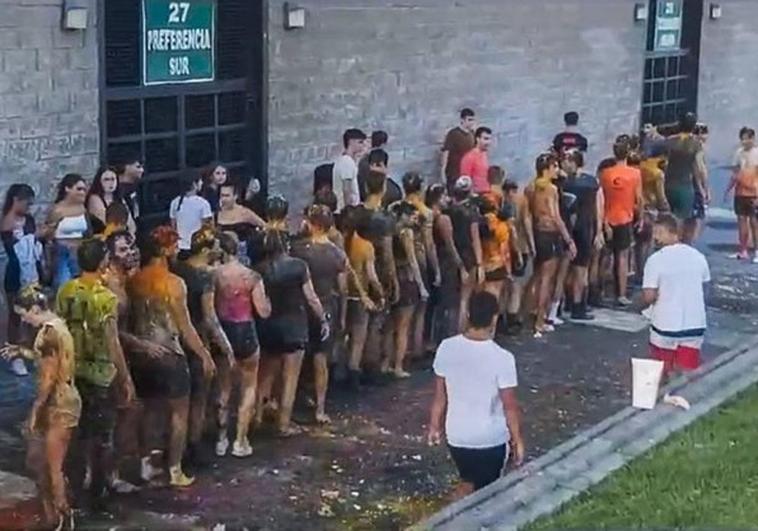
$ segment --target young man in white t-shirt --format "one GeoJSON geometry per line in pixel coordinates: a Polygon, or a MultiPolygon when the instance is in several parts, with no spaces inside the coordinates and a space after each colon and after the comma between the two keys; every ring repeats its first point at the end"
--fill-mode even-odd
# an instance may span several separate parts
{"type": "Polygon", "coordinates": [[[667,378],[673,370],[691,371],[700,367],[700,353],[707,325],[704,295],[704,283],[710,282],[710,271],[705,256],[693,247],[680,242],[680,233],[677,219],[668,214],[661,214],[655,224],[653,236],[660,249],[648,258],[644,269],[643,288],[643,301],[651,307],[650,347],[652,357],[664,361],[664,374],[667,378]]]}
{"type": "Polygon", "coordinates": [[[365,149],[366,134],[358,129],[347,129],[343,135],[343,143],[344,149],[343,153],[334,163],[332,179],[332,189],[337,198],[337,206],[339,212],[346,206],[357,206],[360,202],[360,195],[358,179],[358,161],[365,149]]]}
{"type": "Polygon", "coordinates": [[[435,395],[431,409],[428,442],[433,445],[439,444],[444,431],[451,455],[463,480],[455,495],[462,497],[497,480],[501,475],[510,451],[517,466],[523,462],[525,449],[521,434],[519,407],[516,394],[517,372],[513,355],[496,344],[493,340],[499,309],[496,297],[486,292],[477,292],[471,296],[469,307],[469,326],[464,334],[444,340],[438,348],[434,363],[435,379],[435,395]]]}

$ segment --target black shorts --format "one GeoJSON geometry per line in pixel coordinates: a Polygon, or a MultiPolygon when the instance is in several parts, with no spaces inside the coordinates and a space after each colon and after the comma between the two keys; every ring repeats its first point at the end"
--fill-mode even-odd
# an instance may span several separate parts
{"type": "Polygon", "coordinates": [[[536,230],[534,234],[536,251],[535,265],[539,265],[549,260],[562,257],[565,249],[565,245],[560,233],[551,231],[544,231],[536,230]]]}
{"type": "Polygon", "coordinates": [[[449,451],[463,481],[474,485],[476,491],[496,481],[501,475],[504,468],[507,455],[507,445],[503,445],[487,448],[475,449],[456,447],[448,444],[449,451]]]}
{"type": "Polygon", "coordinates": [[[578,267],[588,267],[592,258],[594,243],[594,236],[595,236],[593,228],[589,226],[575,226],[572,236],[576,247],[576,255],[571,264],[578,267]]]}
{"type": "Polygon", "coordinates": [[[758,216],[758,207],[755,206],[756,198],[752,197],[736,196],[734,200],[734,211],[737,216],[746,217],[758,216]]]}
{"type": "Polygon", "coordinates": [[[485,281],[492,282],[505,281],[508,277],[508,273],[506,267],[501,267],[494,270],[485,272],[485,281]]]}
{"type": "Polygon", "coordinates": [[[244,360],[253,357],[259,350],[259,345],[255,323],[253,320],[240,322],[221,321],[220,324],[230,343],[236,360],[244,360]]]}
{"type": "Polygon", "coordinates": [[[340,333],[339,326],[339,300],[334,296],[331,300],[322,301],[322,305],[324,312],[328,315],[329,329],[329,334],[326,338],[322,339],[321,334],[321,321],[313,314],[309,312],[309,340],[307,350],[309,354],[313,354],[322,352],[327,353],[331,352],[335,343],[334,338],[340,333]]]}
{"type": "Polygon", "coordinates": [[[420,292],[417,283],[413,280],[405,278],[401,278],[398,282],[399,288],[399,298],[394,307],[404,307],[415,306],[420,300],[420,292]]]}
{"type": "Polygon", "coordinates": [[[655,213],[646,210],[643,214],[641,228],[635,231],[635,241],[642,243],[647,243],[651,241],[653,236],[653,229],[655,222],[655,213]]]}
{"type": "Polygon", "coordinates": [[[116,403],[114,398],[112,386],[104,387],[94,385],[82,379],[76,380],[76,386],[81,398],[82,406],[81,416],[79,422],[79,435],[82,440],[96,440],[102,444],[112,444],[117,415],[116,403]]]}
{"type": "Polygon", "coordinates": [[[615,252],[620,252],[628,249],[631,247],[633,240],[633,229],[632,222],[624,225],[616,226],[611,227],[612,231],[612,236],[610,244],[611,249],[615,252]]]}
{"type": "Polygon", "coordinates": [[[189,368],[186,357],[179,354],[165,355],[155,359],[143,353],[131,352],[129,356],[129,365],[137,396],[141,399],[176,399],[189,396],[191,388],[189,368]]]}
{"type": "Polygon", "coordinates": [[[266,355],[279,355],[291,353],[304,350],[308,342],[308,326],[307,315],[301,316],[279,316],[263,320],[256,320],[262,353],[266,355]]]}
{"type": "Polygon", "coordinates": [[[516,267],[519,265],[515,259],[515,256],[512,260],[512,276],[516,278],[521,278],[525,276],[528,267],[529,255],[525,253],[521,255],[521,262],[520,267],[516,267]]]}

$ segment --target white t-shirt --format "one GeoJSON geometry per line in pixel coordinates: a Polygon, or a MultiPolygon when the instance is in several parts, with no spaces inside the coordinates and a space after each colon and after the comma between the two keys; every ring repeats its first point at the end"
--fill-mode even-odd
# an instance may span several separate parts
{"type": "Polygon", "coordinates": [[[517,372],[513,355],[492,341],[476,341],[468,339],[461,334],[443,341],[438,347],[433,366],[435,374],[445,379],[447,395],[446,438],[451,446],[465,448],[487,448],[499,446],[509,441],[510,435],[499,394],[499,390],[517,387],[517,372]]]}
{"type": "Polygon", "coordinates": [[[643,289],[658,289],[658,297],[652,308],[651,342],[666,349],[668,344],[660,345],[657,339],[673,341],[696,337],[702,337],[707,326],[703,284],[710,281],[710,273],[708,264],[704,255],[689,245],[680,243],[664,247],[649,257],[644,267],[643,289]]]}
{"type": "Polygon", "coordinates": [[[343,154],[335,162],[333,169],[332,188],[337,198],[338,212],[347,205],[358,205],[360,201],[358,181],[358,166],[355,160],[347,154],[343,154]],[[353,199],[348,203],[345,200],[345,194],[346,190],[353,199]]]}
{"type": "Polygon", "coordinates": [[[178,245],[180,250],[189,250],[191,247],[191,241],[193,234],[199,230],[202,226],[203,221],[212,218],[212,211],[209,202],[205,199],[196,195],[195,196],[185,197],[180,196],[173,199],[170,205],[170,219],[175,220],[179,239],[178,245]]]}
{"type": "Polygon", "coordinates": [[[733,167],[743,170],[751,168],[758,168],[758,146],[755,146],[749,150],[745,150],[741,145],[737,150],[733,159],[733,167]]]}

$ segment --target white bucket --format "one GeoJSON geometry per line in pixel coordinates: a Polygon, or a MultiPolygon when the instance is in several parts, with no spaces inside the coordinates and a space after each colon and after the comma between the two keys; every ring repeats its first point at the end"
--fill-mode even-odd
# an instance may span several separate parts
{"type": "Polygon", "coordinates": [[[656,403],[661,379],[664,367],[664,362],[657,360],[632,358],[632,370],[633,382],[632,403],[633,407],[644,409],[653,409],[656,403]]]}

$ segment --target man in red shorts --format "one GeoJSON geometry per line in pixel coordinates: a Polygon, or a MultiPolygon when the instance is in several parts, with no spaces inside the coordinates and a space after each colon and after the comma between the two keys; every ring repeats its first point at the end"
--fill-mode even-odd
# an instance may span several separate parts
{"type": "Polygon", "coordinates": [[[706,329],[706,315],[703,284],[710,281],[710,271],[705,256],[693,247],[680,242],[680,229],[676,218],[669,214],[660,214],[654,227],[653,236],[659,249],[647,261],[644,269],[643,290],[643,301],[651,306],[651,319],[650,336],[651,356],[664,362],[664,379],[673,371],[690,371],[698,368],[700,364],[700,352],[706,329]]]}

